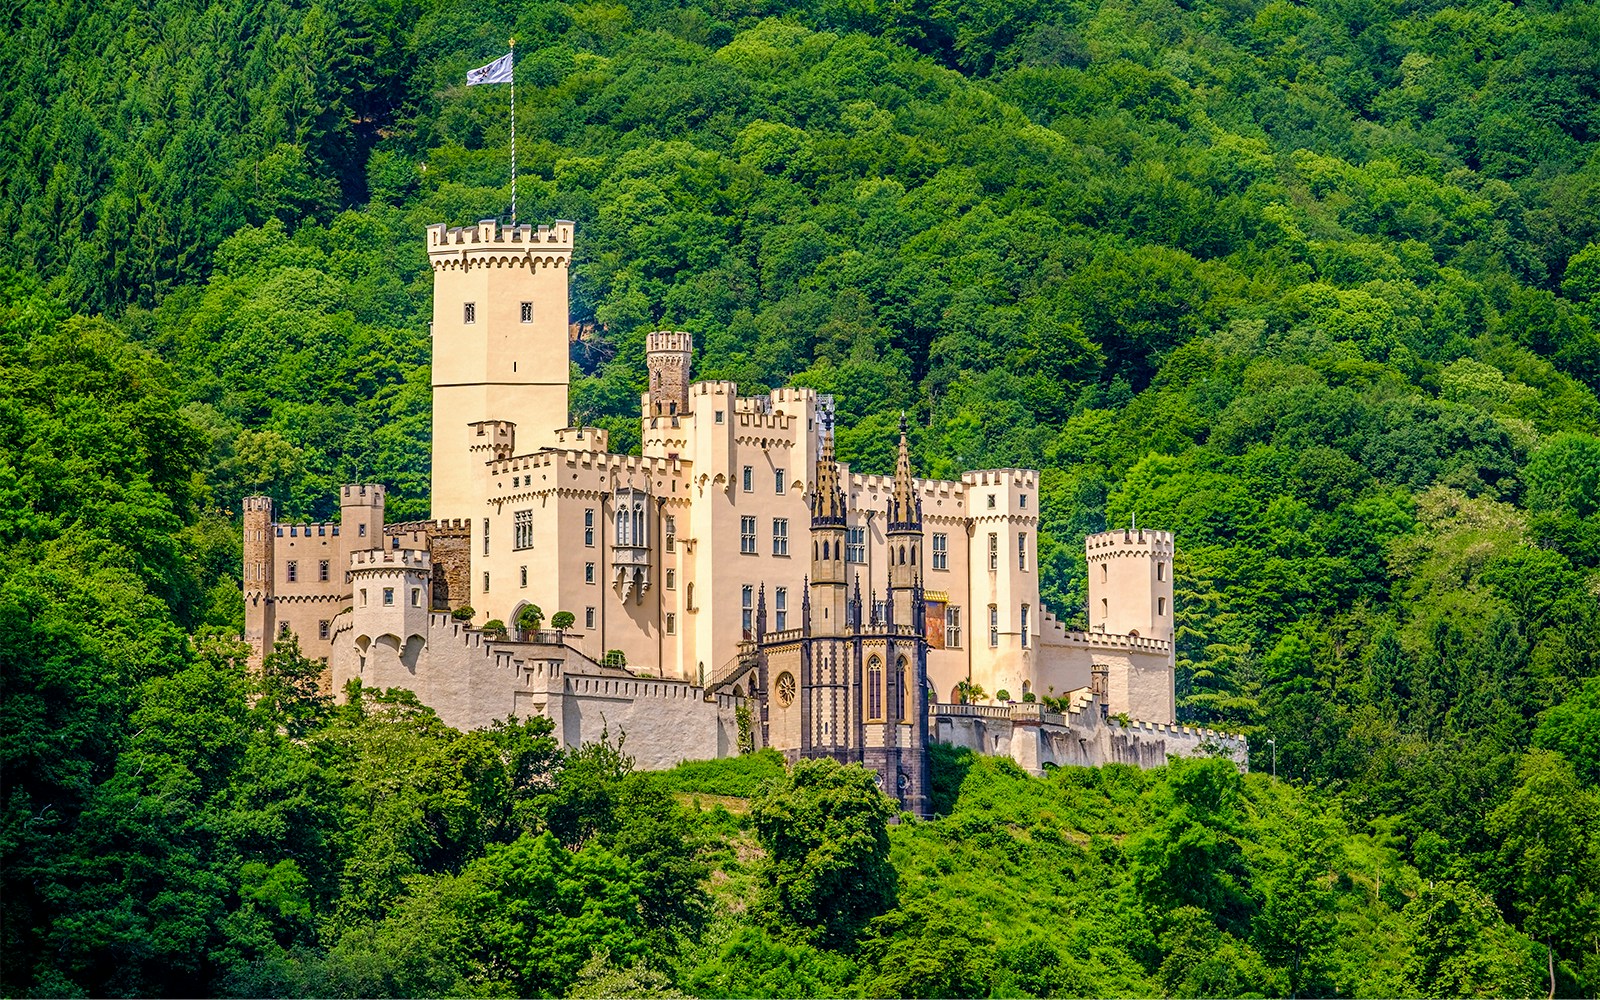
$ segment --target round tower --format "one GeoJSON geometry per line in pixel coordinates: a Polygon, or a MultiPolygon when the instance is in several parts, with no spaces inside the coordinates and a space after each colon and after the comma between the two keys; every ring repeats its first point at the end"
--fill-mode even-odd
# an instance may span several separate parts
{"type": "Polygon", "coordinates": [[[1172,532],[1127,528],[1087,536],[1085,543],[1089,574],[1088,589],[1089,599],[1088,620],[1091,631],[1117,635],[1132,635],[1171,642],[1174,633],[1172,564],[1175,549],[1172,532]]]}
{"type": "Polygon", "coordinates": [[[674,416],[689,413],[689,385],[692,356],[692,338],[689,333],[680,331],[655,331],[647,334],[646,358],[649,377],[648,416],[674,416]]]}
{"type": "Polygon", "coordinates": [[[251,649],[251,663],[258,667],[274,634],[273,592],[274,556],[274,534],[272,520],[273,503],[270,497],[258,495],[243,498],[243,574],[242,585],[245,608],[245,638],[251,649]]]}

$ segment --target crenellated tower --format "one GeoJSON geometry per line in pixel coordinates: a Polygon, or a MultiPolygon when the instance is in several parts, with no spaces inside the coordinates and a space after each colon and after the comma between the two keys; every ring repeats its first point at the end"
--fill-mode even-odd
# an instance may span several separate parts
{"type": "Polygon", "coordinates": [[[839,635],[845,631],[848,590],[844,552],[846,537],[846,501],[836,457],[831,411],[821,410],[821,443],[814,473],[814,487],[811,499],[811,524],[813,547],[810,577],[808,626],[814,635],[839,635]]]}
{"type": "Polygon", "coordinates": [[[889,600],[893,622],[902,625],[914,625],[916,612],[915,603],[921,588],[922,570],[923,524],[921,500],[913,477],[908,447],[906,418],[902,413],[898,454],[892,493],[889,501],[886,534],[889,568],[889,600]]]}
{"type": "Polygon", "coordinates": [[[568,425],[568,275],[573,245],[573,222],[559,220],[553,225],[502,227],[494,220],[483,220],[475,226],[451,228],[441,223],[428,227],[426,241],[434,278],[432,337],[433,420],[432,507],[434,518],[458,518],[477,514],[483,498],[477,495],[473,463],[480,460],[460,447],[461,434],[469,424],[500,420],[516,425],[525,447],[553,444],[556,432],[568,425]]]}
{"type": "Polygon", "coordinates": [[[647,416],[675,416],[689,413],[689,388],[693,346],[691,334],[680,331],[654,331],[646,335],[646,359],[649,376],[647,416]]]}

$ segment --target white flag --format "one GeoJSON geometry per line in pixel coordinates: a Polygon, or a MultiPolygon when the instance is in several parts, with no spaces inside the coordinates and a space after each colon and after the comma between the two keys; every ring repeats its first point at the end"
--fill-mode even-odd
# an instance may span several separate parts
{"type": "Polygon", "coordinates": [[[509,51],[506,55],[484,66],[467,71],[467,85],[492,84],[509,83],[513,82],[513,55],[509,51]]]}

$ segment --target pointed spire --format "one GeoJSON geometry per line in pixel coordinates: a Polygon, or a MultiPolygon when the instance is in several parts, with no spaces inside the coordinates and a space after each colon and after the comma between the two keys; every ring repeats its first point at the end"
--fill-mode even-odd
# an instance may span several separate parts
{"type": "Polygon", "coordinates": [[[812,502],[812,529],[824,527],[844,527],[846,522],[846,505],[836,458],[831,410],[818,409],[822,424],[821,444],[816,464],[812,502]]]}
{"type": "Polygon", "coordinates": [[[908,428],[906,416],[902,410],[900,421],[900,437],[893,489],[888,512],[888,532],[909,531],[920,532],[922,528],[922,515],[920,497],[916,492],[909,454],[907,434],[908,428]]]}

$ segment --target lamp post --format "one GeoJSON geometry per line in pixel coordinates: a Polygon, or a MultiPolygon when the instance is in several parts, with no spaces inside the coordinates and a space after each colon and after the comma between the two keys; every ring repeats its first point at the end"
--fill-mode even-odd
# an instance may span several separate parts
{"type": "Polygon", "coordinates": [[[1275,780],[1276,776],[1276,739],[1269,737],[1268,742],[1271,747],[1272,756],[1271,771],[1272,778],[1275,780]]]}

